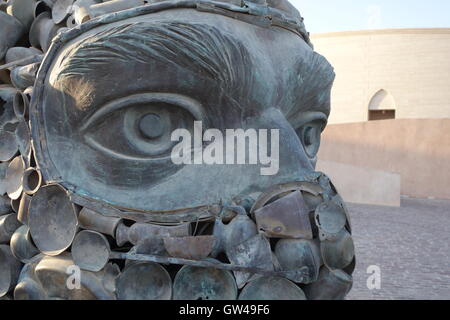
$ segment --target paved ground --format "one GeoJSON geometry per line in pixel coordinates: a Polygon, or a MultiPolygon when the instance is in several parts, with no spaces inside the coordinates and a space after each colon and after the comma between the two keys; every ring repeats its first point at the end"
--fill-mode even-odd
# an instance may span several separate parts
{"type": "Polygon", "coordinates": [[[346,299],[450,299],[450,201],[412,199],[403,198],[401,208],[348,204],[351,216],[357,259],[357,265],[354,275],[354,286],[346,299]],[[381,290],[368,290],[366,283],[369,276],[366,272],[370,265],[378,265],[381,269],[381,290]]]}

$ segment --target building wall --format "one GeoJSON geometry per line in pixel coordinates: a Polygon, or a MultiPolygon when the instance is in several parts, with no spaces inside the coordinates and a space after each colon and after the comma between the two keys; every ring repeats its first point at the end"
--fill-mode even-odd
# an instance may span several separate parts
{"type": "Polygon", "coordinates": [[[424,118],[450,118],[450,29],[403,29],[343,32],[312,35],[312,40],[316,51],[325,56],[335,68],[336,79],[332,94],[332,108],[329,123],[343,123],[367,121],[370,101],[380,90],[384,90],[391,95],[395,103],[396,118],[401,119],[424,118]]]}
{"type": "MultiPolygon", "coordinates": [[[[396,173],[401,175],[401,194],[413,197],[422,198],[450,199],[450,119],[409,119],[405,120],[392,120],[329,125],[323,133],[321,146],[318,156],[319,160],[396,173]]],[[[357,170],[347,173],[353,175],[352,179],[360,179],[363,184],[368,175],[358,174],[357,170]]],[[[355,186],[355,190],[346,190],[350,192],[361,193],[361,186],[355,186]]],[[[333,168],[328,167],[328,171],[342,171],[339,167],[333,168]]],[[[349,179],[342,179],[343,185],[349,179]]],[[[367,181],[368,186],[372,185],[372,181],[367,181]]],[[[371,193],[370,188],[366,187],[367,192],[371,193]]],[[[338,186],[340,181],[335,181],[338,186]]]]}

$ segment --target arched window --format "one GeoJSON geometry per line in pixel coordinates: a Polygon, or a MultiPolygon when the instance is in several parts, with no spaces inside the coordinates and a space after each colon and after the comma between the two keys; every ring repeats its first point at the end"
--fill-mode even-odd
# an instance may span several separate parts
{"type": "Polygon", "coordinates": [[[369,105],[368,120],[370,121],[381,120],[396,119],[396,106],[394,98],[385,90],[381,89],[374,95],[370,101],[369,105]]]}

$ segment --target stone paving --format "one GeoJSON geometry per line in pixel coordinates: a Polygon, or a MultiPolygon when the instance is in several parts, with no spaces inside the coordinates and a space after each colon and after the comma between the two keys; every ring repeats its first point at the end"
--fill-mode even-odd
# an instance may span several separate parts
{"type": "Polygon", "coordinates": [[[352,222],[357,261],[353,288],[347,298],[348,300],[373,299],[423,299],[450,300],[450,201],[403,198],[401,208],[348,204],[352,222]],[[366,285],[368,280],[367,268],[372,265],[381,267],[381,290],[369,290],[366,285]]]}

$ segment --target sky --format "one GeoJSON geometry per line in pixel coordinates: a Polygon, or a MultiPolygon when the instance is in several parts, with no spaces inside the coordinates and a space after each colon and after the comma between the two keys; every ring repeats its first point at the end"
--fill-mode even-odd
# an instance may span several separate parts
{"type": "Polygon", "coordinates": [[[398,28],[450,28],[450,0],[289,0],[300,12],[305,19],[305,24],[308,31],[312,33],[331,32],[352,30],[375,29],[398,28]]]}

